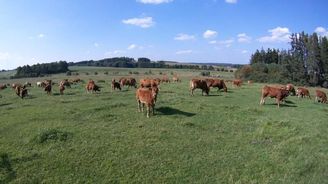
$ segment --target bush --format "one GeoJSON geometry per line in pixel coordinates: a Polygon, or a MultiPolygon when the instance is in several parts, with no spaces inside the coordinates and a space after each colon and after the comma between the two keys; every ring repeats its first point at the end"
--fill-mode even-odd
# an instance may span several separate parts
{"type": "Polygon", "coordinates": [[[87,72],[85,72],[85,75],[89,75],[89,73],[87,72]]]}
{"type": "Polygon", "coordinates": [[[106,75],[108,75],[109,74],[107,70],[106,72],[103,73],[106,75]]]}
{"type": "Polygon", "coordinates": [[[105,80],[99,80],[96,82],[101,83],[105,83],[105,80]]]}
{"type": "Polygon", "coordinates": [[[72,75],[71,71],[67,71],[66,74],[66,76],[71,76],[72,75]]]}
{"type": "Polygon", "coordinates": [[[210,76],[210,72],[208,71],[203,71],[199,74],[202,76],[210,76]]]}
{"type": "Polygon", "coordinates": [[[138,71],[134,71],[133,74],[139,74],[139,72],[138,71]]]}
{"type": "Polygon", "coordinates": [[[94,75],[98,75],[98,72],[94,72],[94,75]]]}

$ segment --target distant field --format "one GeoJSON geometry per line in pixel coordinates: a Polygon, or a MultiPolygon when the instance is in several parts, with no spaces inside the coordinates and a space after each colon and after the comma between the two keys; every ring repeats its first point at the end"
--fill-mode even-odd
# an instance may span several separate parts
{"type": "MultiPolygon", "coordinates": [[[[79,77],[86,81],[92,77],[102,88],[99,94],[86,94],[83,84],[73,85],[71,89],[67,88],[63,96],[59,96],[58,85],[54,86],[53,96],[47,96],[41,88],[33,87],[29,89],[30,97],[23,100],[17,97],[11,89],[0,90],[0,183],[328,183],[328,105],[315,103],[313,99],[298,99],[293,96],[287,98],[287,102],[278,109],[273,99],[267,99],[264,106],[259,106],[261,84],[244,85],[240,88],[235,88],[228,83],[228,93],[218,92],[213,88],[208,96],[201,96],[201,90],[195,90],[195,96],[189,96],[189,80],[193,77],[199,77],[200,71],[157,69],[128,69],[106,68],[73,67],[74,72],[78,72],[79,76],[54,75],[50,77],[26,79],[0,80],[0,84],[30,81],[34,83],[47,78],[57,82],[62,79],[79,77]],[[109,83],[114,78],[118,79],[122,76],[132,76],[137,78],[150,77],[160,77],[160,72],[172,77],[171,73],[181,75],[182,83],[161,84],[154,115],[147,119],[145,115],[137,112],[137,104],[135,98],[135,89],[125,88],[121,91],[111,91],[109,83]],[[151,70],[151,75],[145,74],[151,70]],[[107,71],[108,75],[103,74],[107,71]]],[[[231,80],[234,74],[228,72],[210,73],[231,80]]],[[[310,92],[314,94],[314,88],[310,88],[310,92]]]]}

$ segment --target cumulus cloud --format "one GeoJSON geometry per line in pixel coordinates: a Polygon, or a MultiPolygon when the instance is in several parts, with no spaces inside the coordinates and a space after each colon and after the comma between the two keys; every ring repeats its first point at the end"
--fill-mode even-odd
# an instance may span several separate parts
{"type": "Polygon", "coordinates": [[[268,42],[289,42],[290,40],[290,32],[288,28],[286,27],[278,27],[267,31],[271,34],[269,36],[265,36],[258,39],[258,41],[263,43],[268,42]]]}
{"type": "Polygon", "coordinates": [[[328,30],[326,28],[322,27],[317,27],[315,30],[315,31],[318,35],[328,37],[328,30]]]}
{"type": "Polygon", "coordinates": [[[177,51],[176,54],[179,55],[184,54],[188,54],[192,53],[192,50],[179,50],[181,51],[177,51]]]}
{"type": "Polygon", "coordinates": [[[246,50],[242,50],[241,53],[244,54],[248,53],[248,51],[246,50]]]}
{"type": "Polygon", "coordinates": [[[94,45],[94,47],[99,47],[99,43],[95,42],[94,45]]]}
{"type": "Polygon", "coordinates": [[[215,40],[211,40],[213,41],[209,41],[209,44],[216,44],[218,42],[215,40]]]}
{"type": "Polygon", "coordinates": [[[174,1],[172,0],[138,0],[136,1],[141,3],[148,4],[155,4],[168,3],[174,1]]]}
{"type": "Polygon", "coordinates": [[[127,49],[130,50],[132,50],[138,47],[137,46],[136,44],[132,44],[130,45],[129,45],[127,49]]]}
{"type": "Polygon", "coordinates": [[[243,43],[249,43],[251,41],[251,37],[247,36],[247,34],[245,33],[241,33],[237,35],[238,39],[238,42],[243,43]]]}
{"type": "Polygon", "coordinates": [[[127,53],[123,50],[116,50],[112,51],[109,51],[105,53],[105,56],[113,56],[122,54],[127,53]]]}
{"type": "Polygon", "coordinates": [[[218,43],[222,45],[223,45],[228,48],[228,47],[232,47],[231,46],[234,41],[234,39],[229,39],[227,40],[219,41],[218,43]]]}
{"type": "Polygon", "coordinates": [[[225,0],[226,3],[234,4],[237,3],[237,0],[225,0]]]}
{"type": "Polygon", "coordinates": [[[182,33],[178,34],[174,39],[175,40],[183,41],[190,40],[194,40],[195,38],[195,36],[194,35],[190,35],[182,33]]]}
{"type": "Polygon", "coordinates": [[[154,25],[156,23],[154,22],[152,17],[145,17],[143,18],[132,18],[123,20],[121,21],[125,24],[128,24],[138,26],[144,28],[148,28],[154,25]]]}
{"type": "Polygon", "coordinates": [[[217,32],[212,30],[207,30],[203,33],[203,37],[206,39],[213,38],[217,36],[217,32]]]}

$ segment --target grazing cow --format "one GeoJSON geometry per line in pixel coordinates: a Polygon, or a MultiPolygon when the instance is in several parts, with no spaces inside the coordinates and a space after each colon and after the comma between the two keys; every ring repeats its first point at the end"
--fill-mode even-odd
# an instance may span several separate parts
{"type": "Polygon", "coordinates": [[[191,96],[195,95],[193,93],[193,91],[197,88],[198,88],[202,90],[202,96],[204,92],[208,95],[210,90],[210,89],[207,85],[206,81],[205,80],[197,79],[192,79],[190,82],[190,88],[191,96]]]}
{"type": "Polygon", "coordinates": [[[303,98],[306,96],[310,97],[308,98],[311,99],[311,97],[308,89],[301,87],[299,87],[296,92],[296,94],[298,97],[298,98],[302,97],[303,98]]]}
{"type": "Polygon", "coordinates": [[[141,111],[143,112],[144,105],[148,106],[147,107],[147,118],[149,118],[150,110],[152,110],[152,114],[154,115],[154,111],[156,100],[157,92],[159,92],[155,89],[159,89],[157,87],[145,88],[140,87],[140,88],[137,89],[136,94],[136,98],[138,105],[138,109],[139,113],[141,111]],[[142,110],[141,108],[142,105],[142,110]]]}
{"type": "Polygon", "coordinates": [[[131,77],[127,78],[122,77],[122,78],[119,79],[119,84],[120,82],[122,89],[124,86],[128,86],[128,90],[130,86],[132,86],[136,88],[137,88],[137,84],[136,79],[131,77]]]}
{"type": "Polygon", "coordinates": [[[69,79],[65,79],[61,81],[60,80],[59,86],[65,86],[69,88],[71,88],[71,85],[69,81],[67,80],[69,79]]]}
{"type": "Polygon", "coordinates": [[[28,95],[27,88],[26,90],[25,86],[16,86],[15,91],[16,95],[17,95],[22,98],[22,99],[28,95]]]}
{"type": "Polygon", "coordinates": [[[12,89],[14,89],[15,91],[16,87],[20,86],[18,87],[23,87],[23,85],[19,83],[14,83],[11,85],[12,89]]]}
{"type": "Polygon", "coordinates": [[[247,82],[249,86],[250,85],[254,83],[253,82],[252,80],[248,80],[247,82]]]}
{"type": "Polygon", "coordinates": [[[86,89],[87,93],[91,91],[91,92],[95,92],[100,91],[100,87],[96,85],[94,81],[93,80],[89,80],[86,86],[86,89]]]}
{"type": "Polygon", "coordinates": [[[43,81],[41,82],[37,82],[36,85],[38,87],[43,87],[43,89],[46,85],[43,81]]]}
{"type": "Polygon", "coordinates": [[[150,87],[157,86],[158,88],[159,84],[159,81],[155,79],[140,79],[140,86],[143,87],[150,87]]]}
{"type": "Polygon", "coordinates": [[[166,83],[170,83],[170,82],[169,78],[165,75],[165,77],[164,75],[161,81],[164,83],[165,82],[166,83]]]}
{"type": "Polygon", "coordinates": [[[218,88],[217,92],[218,91],[222,89],[225,91],[223,92],[227,92],[227,88],[223,80],[217,79],[205,79],[206,82],[208,87],[210,88],[211,87],[216,87],[218,88]]]}
{"type": "Polygon", "coordinates": [[[120,83],[115,81],[115,79],[112,79],[111,86],[112,90],[118,89],[121,90],[121,88],[120,83]]]}
{"type": "Polygon", "coordinates": [[[60,95],[63,95],[64,94],[65,86],[62,84],[60,84],[59,87],[60,95]]]}
{"type": "Polygon", "coordinates": [[[6,86],[8,85],[3,84],[0,84],[0,90],[2,90],[8,87],[6,86]]]}
{"type": "Polygon", "coordinates": [[[173,76],[172,81],[175,82],[181,82],[181,81],[178,76],[173,76]]]}
{"type": "Polygon", "coordinates": [[[287,84],[286,86],[286,90],[288,90],[290,92],[291,96],[295,96],[296,94],[295,88],[294,88],[293,84],[287,84]]]}
{"type": "Polygon", "coordinates": [[[265,102],[265,98],[268,96],[272,98],[276,98],[276,100],[278,108],[280,107],[280,102],[289,95],[289,91],[285,89],[280,88],[272,87],[265,85],[262,89],[260,104],[261,105],[263,105],[265,102]]]}
{"type": "Polygon", "coordinates": [[[24,85],[26,87],[31,87],[32,86],[30,82],[25,82],[24,85]]]}
{"type": "Polygon", "coordinates": [[[75,78],[77,79],[73,79],[72,82],[73,83],[77,83],[81,82],[81,79],[79,78],[75,78]]]}
{"type": "Polygon", "coordinates": [[[239,79],[236,79],[232,81],[234,83],[232,84],[238,87],[242,87],[241,86],[243,82],[243,81],[239,79]]]}
{"type": "Polygon", "coordinates": [[[316,94],[315,101],[318,102],[319,102],[319,99],[321,103],[327,103],[327,97],[326,93],[322,91],[317,89],[315,92],[316,92],[316,94]]]}
{"type": "Polygon", "coordinates": [[[44,92],[45,90],[47,94],[50,95],[51,95],[52,87],[52,81],[51,80],[47,80],[43,82],[47,85],[44,87],[44,92]]]}

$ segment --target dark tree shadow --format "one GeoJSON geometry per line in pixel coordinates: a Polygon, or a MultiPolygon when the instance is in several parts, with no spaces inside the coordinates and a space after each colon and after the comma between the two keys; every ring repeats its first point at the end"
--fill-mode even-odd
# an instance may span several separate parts
{"type": "Polygon", "coordinates": [[[0,107],[3,106],[11,105],[13,103],[3,103],[5,104],[0,104],[0,107]]]}
{"type": "Polygon", "coordinates": [[[181,111],[181,110],[169,107],[159,107],[161,108],[156,108],[156,111],[159,112],[164,115],[181,115],[189,117],[191,117],[197,114],[193,113],[192,113],[181,111]]]}

